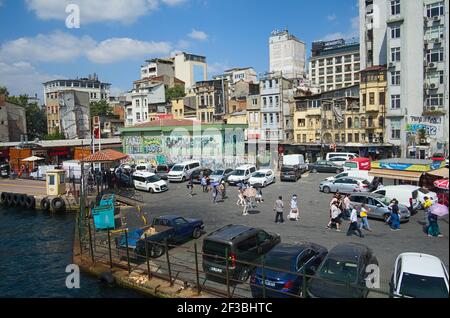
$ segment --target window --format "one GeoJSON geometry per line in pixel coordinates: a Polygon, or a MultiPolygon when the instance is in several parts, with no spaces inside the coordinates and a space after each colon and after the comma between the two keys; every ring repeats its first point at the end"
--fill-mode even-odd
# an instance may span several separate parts
{"type": "Polygon", "coordinates": [[[443,61],[444,57],[444,49],[442,48],[438,48],[440,49],[435,49],[427,50],[427,59],[428,63],[433,62],[439,62],[443,61]]]}
{"type": "Polygon", "coordinates": [[[432,94],[434,95],[429,95],[426,99],[426,106],[433,106],[442,107],[443,105],[443,94],[432,94]]]}
{"type": "Polygon", "coordinates": [[[339,64],[342,63],[342,57],[336,57],[335,60],[335,64],[339,64]]]}
{"type": "Polygon", "coordinates": [[[444,71],[439,71],[439,82],[440,84],[444,84],[444,71]]]}
{"type": "Polygon", "coordinates": [[[369,93],[369,105],[374,105],[375,103],[375,94],[373,93],[369,93]]]}
{"type": "Polygon", "coordinates": [[[326,69],[328,75],[331,74],[333,74],[333,67],[327,67],[327,71],[326,69]]]}
{"type": "Polygon", "coordinates": [[[354,127],[356,128],[360,128],[360,121],[358,117],[356,117],[354,121],[354,127]]]}
{"type": "Polygon", "coordinates": [[[362,106],[366,106],[366,104],[367,94],[363,94],[362,97],[362,106]]]}
{"type": "Polygon", "coordinates": [[[400,95],[391,95],[391,109],[400,109],[401,104],[400,95]]]}
{"type": "Polygon", "coordinates": [[[264,124],[267,124],[267,114],[264,114],[264,124]]]}
{"type": "Polygon", "coordinates": [[[392,120],[391,123],[391,139],[400,139],[401,124],[399,120],[392,120]]]}
{"type": "Polygon", "coordinates": [[[401,33],[400,29],[401,30],[399,25],[395,26],[394,25],[391,29],[391,37],[392,39],[399,38],[400,38],[401,34],[401,33]]]}
{"type": "Polygon", "coordinates": [[[55,179],[55,175],[49,175],[49,185],[55,185],[56,180],[55,179]]]}
{"type": "Polygon", "coordinates": [[[279,96],[275,96],[275,105],[278,106],[279,106],[279,96]]]}
{"type": "Polygon", "coordinates": [[[301,127],[305,127],[306,125],[306,120],[304,119],[298,119],[298,126],[301,127]]]}
{"type": "Polygon", "coordinates": [[[395,72],[391,72],[391,84],[394,85],[400,85],[400,71],[393,71],[395,72]]]}
{"type": "Polygon", "coordinates": [[[267,106],[267,99],[265,96],[263,99],[263,106],[267,106]]]}
{"type": "Polygon", "coordinates": [[[390,4],[391,8],[391,15],[399,15],[400,13],[400,0],[391,0],[390,4]]]}
{"type": "Polygon", "coordinates": [[[139,122],[140,118],[140,112],[137,112],[136,115],[136,120],[138,120],[139,122]]]}
{"type": "Polygon", "coordinates": [[[273,105],[273,98],[271,97],[269,97],[269,106],[272,107],[273,105]]]}
{"type": "Polygon", "coordinates": [[[140,107],[140,102],[137,98],[135,101],[135,103],[136,107],[140,107]]]}
{"type": "Polygon", "coordinates": [[[441,2],[434,3],[427,5],[427,17],[431,18],[436,16],[440,16],[444,15],[444,3],[443,1],[441,2]]]}
{"type": "Polygon", "coordinates": [[[379,104],[381,105],[385,105],[385,92],[379,92],[379,104]]]}
{"type": "Polygon", "coordinates": [[[347,120],[347,128],[352,128],[352,119],[350,116],[347,120]]]}
{"type": "Polygon", "coordinates": [[[347,137],[347,142],[349,142],[349,143],[353,141],[353,134],[349,133],[347,137]]]}
{"type": "Polygon", "coordinates": [[[335,72],[338,73],[342,73],[342,66],[336,66],[335,68],[335,72]]]}
{"type": "Polygon", "coordinates": [[[398,47],[394,48],[391,48],[391,61],[394,62],[399,62],[401,58],[400,52],[400,48],[398,47]]]}
{"type": "Polygon", "coordinates": [[[354,141],[354,142],[358,143],[359,141],[359,133],[355,133],[354,138],[355,136],[354,141]]]}

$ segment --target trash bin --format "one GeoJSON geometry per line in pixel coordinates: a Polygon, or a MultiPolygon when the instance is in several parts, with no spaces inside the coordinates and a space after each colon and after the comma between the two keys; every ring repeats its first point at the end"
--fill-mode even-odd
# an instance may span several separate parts
{"type": "Polygon", "coordinates": [[[92,213],[92,214],[94,221],[95,229],[98,230],[115,229],[114,209],[114,205],[102,205],[104,206],[100,206],[93,208],[92,213]]]}

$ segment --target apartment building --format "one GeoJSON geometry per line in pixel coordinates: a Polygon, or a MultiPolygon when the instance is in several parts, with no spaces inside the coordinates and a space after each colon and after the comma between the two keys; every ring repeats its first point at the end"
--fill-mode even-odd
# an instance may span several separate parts
{"type": "Polygon", "coordinates": [[[271,33],[269,40],[269,51],[270,63],[269,73],[281,72],[286,79],[291,79],[301,77],[305,74],[306,54],[306,44],[291,34],[286,30],[280,31],[276,30],[271,33]]]}
{"type": "Polygon", "coordinates": [[[0,140],[3,142],[11,142],[20,141],[22,136],[27,134],[26,115],[26,111],[24,107],[6,101],[6,97],[4,94],[0,94],[0,140]]]}
{"type": "Polygon", "coordinates": [[[197,119],[204,123],[222,122],[226,113],[225,102],[228,98],[228,84],[226,81],[218,80],[210,80],[208,81],[201,81],[196,83],[192,90],[196,97],[196,101],[197,119]]]}
{"type": "Polygon", "coordinates": [[[174,57],[175,77],[179,79],[185,83],[185,89],[187,93],[190,91],[197,82],[206,81],[207,79],[207,66],[206,57],[183,52],[178,54],[174,57]]]}
{"type": "Polygon", "coordinates": [[[309,60],[309,76],[312,86],[320,86],[320,91],[324,92],[354,85],[359,83],[360,59],[360,47],[358,42],[354,40],[337,39],[332,41],[321,41],[312,43],[312,54],[309,60]]]}
{"type": "Polygon", "coordinates": [[[152,77],[158,77],[164,75],[171,77],[175,77],[175,70],[174,59],[170,58],[154,58],[156,59],[147,60],[145,64],[141,66],[141,79],[152,77]]]}
{"type": "Polygon", "coordinates": [[[366,42],[361,47],[361,55],[367,65],[374,64],[387,64],[388,70],[388,86],[386,132],[387,141],[396,146],[396,155],[404,157],[425,158],[435,152],[448,152],[448,113],[449,109],[448,80],[449,65],[448,38],[448,24],[449,0],[418,0],[414,1],[400,0],[360,0],[361,28],[361,41],[366,42]]]}

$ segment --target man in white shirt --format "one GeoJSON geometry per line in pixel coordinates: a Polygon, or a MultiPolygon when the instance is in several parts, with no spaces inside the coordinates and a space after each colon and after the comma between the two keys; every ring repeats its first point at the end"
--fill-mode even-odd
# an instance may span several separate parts
{"type": "Polygon", "coordinates": [[[352,208],[350,215],[349,227],[347,232],[347,236],[350,236],[354,234],[356,230],[357,233],[358,231],[358,233],[361,238],[364,237],[360,229],[359,230],[357,215],[357,210],[354,208],[352,208]]]}

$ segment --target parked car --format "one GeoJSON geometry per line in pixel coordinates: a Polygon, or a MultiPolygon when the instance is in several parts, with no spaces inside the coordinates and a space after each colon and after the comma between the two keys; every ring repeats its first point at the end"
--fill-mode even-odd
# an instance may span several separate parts
{"type": "Polygon", "coordinates": [[[137,164],[135,169],[136,173],[137,171],[142,172],[154,172],[155,170],[152,165],[153,164],[147,163],[143,163],[141,164],[137,164]]]}
{"type": "Polygon", "coordinates": [[[116,181],[120,187],[132,188],[134,187],[134,183],[132,179],[132,175],[131,174],[126,172],[122,172],[121,170],[118,170],[115,175],[116,175],[116,181]]]}
{"type": "Polygon", "coordinates": [[[228,270],[230,281],[234,283],[247,281],[256,266],[255,264],[260,264],[261,257],[268,252],[275,246],[280,243],[281,239],[279,234],[269,233],[261,229],[242,225],[227,225],[209,234],[203,241],[203,260],[202,265],[207,279],[223,283],[226,276],[227,261],[225,259],[228,254],[228,270]],[[242,262],[253,263],[251,265],[242,262]]]}
{"type": "Polygon", "coordinates": [[[231,185],[235,185],[241,183],[248,183],[249,180],[252,175],[256,172],[256,167],[253,165],[249,164],[238,167],[228,178],[228,184],[231,185]]]}
{"type": "Polygon", "coordinates": [[[308,275],[314,275],[316,270],[329,251],[324,247],[313,243],[307,243],[296,245],[280,243],[265,255],[264,272],[262,267],[257,267],[254,273],[251,277],[251,289],[253,298],[262,298],[264,285],[266,289],[265,296],[271,298],[290,297],[299,296],[302,290],[303,277],[292,273],[304,274],[304,272],[308,275]]]}
{"type": "Polygon", "coordinates": [[[178,244],[186,241],[192,238],[197,240],[203,234],[204,224],[202,220],[198,219],[189,219],[174,215],[168,215],[166,216],[161,216],[153,219],[151,226],[138,229],[129,232],[126,238],[124,233],[116,241],[118,248],[126,248],[128,243],[128,248],[134,251],[135,258],[141,258],[146,256],[146,245],[150,257],[155,258],[159,257],[165,253],[165,240],[169,244],[178,244]],[[151,229],[150,233],[145,240],[144,233],[151,229]]]}
{"type": "Polygon", "coordinates": [[[253,186],[258,184],[263,186],[264,187],[270,184],[275,182],[275,175],[273,170],[269,169],[261,169],[257,171],[250,177],[249,182],[250,185],[253,186]]]}
{"type": "Polygon", "coordinates": [[[340,157],[336,156],[329,159],[329,161],[339,166],[340,168],[341,166],[343,170],[345,170],[344,165],[348,160],[347,157],[340,157]]]}
{"type": "Polygon", "coordinates": [[[285,155],[283,156],[282,165],[285,166],[297,166],[301,172],[302,173],[304,173],[308,168],[308,166],[305,161],[304,156],[305,155],[299,154],[293,154],[291,155],[285,155]]]}
{"type": "Polygon", "coordinates": [[[344,177],[352,177],[364,179],[371,183],[373,182],[374,178],[375,177],[369,176],[369,171],[365,170],[348,170],[335,175],[337,176],[328,177],[324,180],[332,181],[344,177]]]}
{"type": "Polygon", "coordinates": [[[11,170],[10,164],[1,164],[0,167],[0,176],[3,178],[9,178],[11,170]]]}
{"type": "Polygon", "coordinates": [[[314,173],[319,172],[324,172],[335,173],[339,174],[339,173],[343,172],[343,168],[340,166],[332,162],[323,160],[320,160],[313,164],[309,164],[309,170],[314,173]]]}
{"type": "Polygon", "coordinates": [[[359,178],[349,177],[343,177],[333,181],[329,181],[325,180],[320,183],[319,188],[320,191],[326,193],[333,193],[338,192],[342,193],[365,192],[369,191],[370,184],[367,180],[359,178]]]}
{"type": "Polygon", "coordinates": [[[302,172],[300,168],[296,165],[291,166],[289,165],[282,165],[280,175],[280,180],[283,181],[293,181],[295,182],[302,177],[302,172]]]}
{"type": "Polygon", "coordinates": [[[232,174],[233,170],[234,169],[227,168],[229,169],[219,169],[212,172],[210,176],[210,180],[213,182],[219,182],[223,181],[227,182],[229,176],[232,174]]]}
{"type": "Polygon", "coordinates": [[[191,175],[191,179],[192,178],[194,183],[199,184],[201,183],[201,180],[203,176],[209,176],[211,175],[213,171],[211,169],[205,168],[206,169],[202,169],[194,171],[191,175]]]}
{"type": "MultiPolygon", "coordinates": [[[[370,210],[368,210],[368,217],[371,218],[380,219],[386,221],[389,217],[391,212],[388,207],[391,200],[379,194],[371,193],[355,193],[350,196],[350,201],[353,206],[359,205],[365,203],[370,210]]],[[[406,206],[399,204],[399,210],[401,214],[400,219],[401,222],[408,222],[411,216],[411,214],[409,210],[406,206]]]]}
{"type": "Polygon", "coordinates": [[[338,245],[331,249],[317,270],[313,278],[309,281],[307,291],[309,296],[315,298],[365,298],[369,294],[366,288],[366,279],[370,271],[366,272],[368,265],[378,265],[378,261],[370,248],[364,245],[356,243],[344,243],[338,245]]]}
{"type": "Polygon", "coordinates": [[[174,165],[175,164],[160,164],[162,165],[157,165],[155,172],[160,178],[164,180],[168,180],[168,174],[174,165]]]}
{"type": "Polygon", "coordinates": [[[448,273],[445,264],[437,257],[430,255],[418,253],[402,253],[397,258],[395,264],[394,272],[392,276],[390,285],[391,293],[396,297],[419,298],[449,298],[449,288],[448,273]]]}
{"type": "Polygon", "coordinates": [[[200,167],[200,162],[195,160],[192,161],[188,161],[174,165],[171,170],[168,174],[168,180],[172,182],[172,181],[176,181],[183,182],[189,179],[194,171],[202,169],[200,167]]]}
{"type": "Polygon", "coordinates": [[[348,160],[353,159],[359,157],[356,153],[352,153],[338,152],[330,152],[329,154],[328,152],[325,158],[326,161],[330,161],[331,158],[336,157],[346,157],[347,159],[348,160]]]}
{"type": "Polygon", "coordinates": [[[381,194],[391,200],[395,198],[402,204],[408,207],[413,215],[417,210],[422,209],[422,205],[425,201],[424,198],[425,196],[429,197],[432,201],[436,203],[438,202],[438,198],[436,193],[424,188],[418,186],[408,185],[396,185],[392,186],[384,186],[383,188],[373,191],[373,193],[381,194]]]}
{"type": "Polygon", "coordinates": [[[134,172],[133,177],[134,189],[146,191],[152,193],[158,193],[163,192],[168,190],[167,183],[154,173],[146,172],[134,172]]]}

